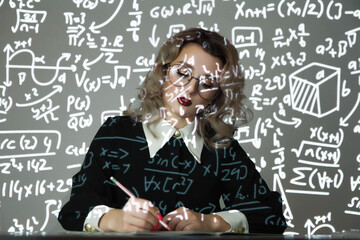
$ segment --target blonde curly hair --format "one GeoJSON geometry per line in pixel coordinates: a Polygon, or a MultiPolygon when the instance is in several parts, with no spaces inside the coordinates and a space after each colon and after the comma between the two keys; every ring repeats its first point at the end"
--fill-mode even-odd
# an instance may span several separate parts
{"type": "Polygon", "coordinates": [[[177,58],[180,52],[185,45],[191,43],[195,43],[201,46],[206,52],[222,61],[223,67],[220,79],[220,92],[210,105],[197,115],[198,125],[197,132],[204,140],[205,145],[210,150],[216,148],[227,146],[228,140],[232,138],[235,131],[239,126],[249,121],[252,117],[252,113],[242,102],[245,97],[243,93],[244,83],[244,78],[239,63],[239,59],[237,51],[228,39],[215,32],[208,31],[200,28],[192,28],[180,32],[171,37],[164,43],[160,49],[152,69],[148,73],[145,80],[142,84],[138,97],[140,101],[140,106],[134,109],[130,109],[124,113],[131,117],[136,121],[151,121],[149,124],[159,121],[161,117],[151,118],[151,116],[160,116],[160,109],[163,108],[163,81],[166,77],[167,67],[173,60],[177,58]]]}

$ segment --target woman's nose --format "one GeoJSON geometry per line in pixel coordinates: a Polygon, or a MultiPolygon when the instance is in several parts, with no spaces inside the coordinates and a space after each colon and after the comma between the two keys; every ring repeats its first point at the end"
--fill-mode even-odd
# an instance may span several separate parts
{"type": "Polygon", "coordinates": [[[197,92],[197,80],[193,78],[189,80],[191,81],[187,84],[186,88],[186,92],[190,93],[188,94],[193,94],[197,92]]]}

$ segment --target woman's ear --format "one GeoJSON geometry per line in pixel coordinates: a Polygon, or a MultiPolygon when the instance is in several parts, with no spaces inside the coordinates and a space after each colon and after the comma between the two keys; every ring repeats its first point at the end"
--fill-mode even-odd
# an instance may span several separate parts
{"type": "Polygon", "coordinates": [[[167,75],[170,64],[168,62],[166,65],[165,63],[162,67],[162,68],[164,79],[162,80],[166,81],[167,79],[167,75]]]}
{"type": "Polygon", "coordinates": [[[209,105],[206,105],[203,111],[203,115],[206,116],[211,112],[211,104],[207,104],[209,105]]]}
{"type": "Polygon", "coordinates": [[[162,66],[163,73],[166,75],[169,65],[169,63],[165,64],[162,66]]]}

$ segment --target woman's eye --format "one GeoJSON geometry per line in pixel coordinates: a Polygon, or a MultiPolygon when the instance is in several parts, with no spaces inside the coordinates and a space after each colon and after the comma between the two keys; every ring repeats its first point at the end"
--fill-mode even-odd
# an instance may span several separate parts
{"type": "Polygon", "coordinates": [[[201,86],[208,89],[212,88],[212,85],[208,83],[205,81],[201,81],[200,84],[201,86]]]}
{"type": "Polygon", "coordinates": [[[177,75],[178,74],[182,76],[189,76],[192,74],[188,71],[190,70],[182,69],[178,69],[177,71],[177,75]]]}

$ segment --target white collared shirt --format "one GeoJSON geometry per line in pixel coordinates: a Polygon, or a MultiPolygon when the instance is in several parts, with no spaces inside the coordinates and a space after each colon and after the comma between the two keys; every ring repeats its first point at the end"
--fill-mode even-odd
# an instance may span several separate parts
{"type": "MultiPolygon", "coordinates": [[[[172,126],[167,120],[161,119],[160,121],[154,124],[150,124],[143,123],[143,127],[146,139],[147,139],[150,156],[152,159],[155,155],[170,139],[174,134],[177,129],[172,126]],[[152,133],[156,134],[155,137],[152,133]]],[[[203,138],[198,135],[196,131],[196,120],[195,120],[183,128],[177,130],[180,132],[185,144],[189,151],[194,157],[198,163],[201,163],[201,154],[203,147],[204,143],[203,138]]]]}
{"type": "MultiPolygon", "coordinates": [[[[144,123],[142,124],[147,142],[150,155],[151,158],[155,156],[158,151],[167,143],[174,134],[177,129],[172,126],[169,122],[163,119],[159,119],[161,120],[152,124],[144,123]],[[151,134],[154,133],[155,135],[151,134]]],[[[201,165],[201,153],[204,146],[203,138],[198,135],[196,129],[196,120],[195,120],[186,126],[178,130],[180,132],[185,144],[189,151],[197,161],[201,165]]],[[[231,210],[227,211],[223,211],[214,213],[222,217],[225,221],[229,223],[231,228],[227,231],[236,230],[242,227],[245,229],[245,233],[249,233],[249,228],[247,219],[244,214],[237,210],[231,210]]],[[[97,226],[102,215],[113,209],[103,205],[99,205],[92,209],[85,220],[83,230],[85,230],[85,225],[89,224],[97,230],[100,231],[102,230],[97,226]],[[103,212],[99,218],[99,211],[103,212]]]]}

